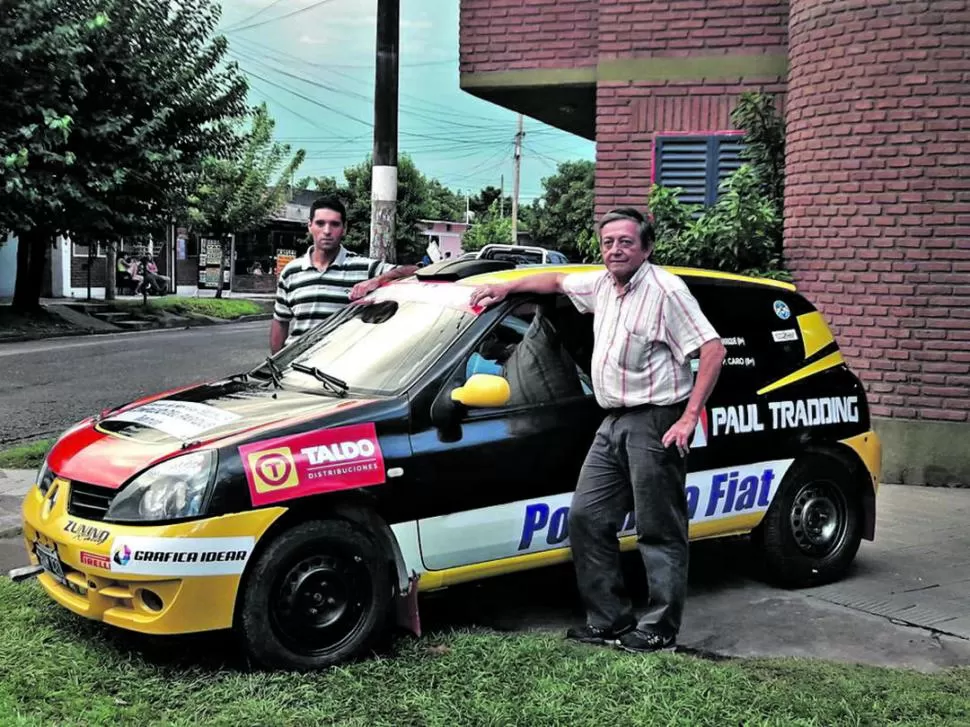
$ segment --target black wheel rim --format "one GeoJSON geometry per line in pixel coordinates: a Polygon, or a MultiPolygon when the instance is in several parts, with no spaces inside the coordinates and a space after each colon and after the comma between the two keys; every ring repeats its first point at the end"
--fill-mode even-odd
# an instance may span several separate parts
{"type": "Polygon", "coordinates": [[[842,491],[835,483],[828,481],[814,481],[802,486],[797,492],[793,500],[789,516],[792,535],[799,548],[805,553],[815,557],[826,557],[838,551],[844,545],[848,523],[848,504],[842,491]]]}
{"type": "Polygon", "coordinates": [[[373,603],[373,591],[370,575],[361,554],[346,549],[332,548],[327,553],[315,552],[303,552],[290,559],[281,570],[282,575],[275,581],[271,593],[270,613],[272,628],[285,646],[295,653],[308,657],[321,657],[337,651],[357,636],[363,627],[373,603]]]}

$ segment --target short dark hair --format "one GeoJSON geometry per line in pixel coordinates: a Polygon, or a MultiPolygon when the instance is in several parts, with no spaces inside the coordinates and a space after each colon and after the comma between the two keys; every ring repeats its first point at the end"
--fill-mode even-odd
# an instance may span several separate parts
{"type": "Polygon", "coordinates": [[[608,223],[619,220],[629,220],[635,222],[637,225],[641,246],[645,249],[653,245],[655,241],[655,235],[653,225],[650,219],[646,217],[633,207],[621,207],[612,209],[605,214],[601,219],[597,230],[601,232],[603,227],[608,223]]]}
{"type": "Polygon", "coordinates": [[[312,222],[318,209],[329,209],[338,212],[341,216],[341,223],[346,225],[346,209],[343,203],[338,198],[331,196],[318,198],[311,204],[309,220],[312,222]]]}

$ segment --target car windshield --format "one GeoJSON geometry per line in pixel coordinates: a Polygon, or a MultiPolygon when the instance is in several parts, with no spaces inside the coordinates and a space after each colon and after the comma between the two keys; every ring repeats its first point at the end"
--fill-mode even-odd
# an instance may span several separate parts
{"type": "Polygon", "coordinates": [[[333,321],[306,334],[303,338],[281,352],[275,361],[282,372],[281,381],[310,389],[318,389],[322,386],[313,374],[288,368],[295,362],[346,382],[352,392],[367,394],[388,395],[398,392],[409,384],[435,361],[474,319],[474,315],[458,306],[447,305],[432,301],[382,296],[382,298],[348,307],[333,321]]]}

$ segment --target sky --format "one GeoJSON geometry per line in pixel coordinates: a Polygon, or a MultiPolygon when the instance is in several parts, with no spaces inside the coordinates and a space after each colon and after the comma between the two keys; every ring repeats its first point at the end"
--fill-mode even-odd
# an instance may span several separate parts
{"type": "MultiPolygon", "coordinates": [[[[222,17],[217,30],[228,38],[230,58],[238,63],[250,82],[250,103],[265,102],[276,122],[276,138],[307,152],[307,159],[297,176],[332,176],[343,182],[343,169],[363,160],[373,147],[373,107],[377,0],[222,0],[222,17]]],[[[400,0],[399,154],[409,154],[419,169],[457,192],[474,194],[486,185],[503,186],[509,195],[513,187],[513,145],[518,115],[460,90],[458,67],[459,0],[400,0]]],[[[554,173],[558,162],[594,158],[594,143],[525,117],[519,201],[527,203],[542,193],[541,179],[554,173]]]]}

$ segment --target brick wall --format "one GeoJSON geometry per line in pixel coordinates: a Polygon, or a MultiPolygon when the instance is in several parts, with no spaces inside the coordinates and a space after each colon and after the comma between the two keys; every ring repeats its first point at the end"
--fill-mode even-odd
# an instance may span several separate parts
{"type": "Polygon", "coordinates": [[[460,23],[460,71],[465,73],[537,68],[565,68],[595,65],[597,0],[461,0],[460,23]]]}
{"type": "Polygon", "coordinates": [[[970,155],[970,0],[792,0],[785,233],[788,259],[800,287],[820,306],[834,327],[852,367],[864,377],[875,415],[965,422],[970,414],[970,155]]]}
{"type": "MultiPolygon", "coordinates": [[[[748,79],[744,82],[722,83],[699,79],[682,82],[599,82],[597,90],[597,139],[596,208],[597,216],[620,203],[644,207],[649,193],[653,137],[656,132],[690,132],[731,130],[730,115],[741,91],[755,89],[778,94],[777,105],[784,104],[785,78],[748,79]]],[[[788,3],[784,0],[747,0],[741,4],[728,0],[599,0],[599,61],[620,58],[706,56],[721,54],[782,54],[786,51],[788,3]]]]}
{"type": "Polygon", "coordinates": [[[701,84],[690,82],[599,82],[597,90],[596,200],[597,217],[618,204],[645,207],[651,182],[653,139],[656,132],[691,132],[732,130],[730,115],[742,91],[755,89],[776,94],[776,107],[783,110],[785,85],[781,78],[748,79],[744,84],[701,84]]]}
{"type": "Polygon", "coordinates": [[[636,56],[681,56],[703,54],[784,52],[787,44],[787,0],[678,0],[599,0],[599,59],[636,56]]]}

